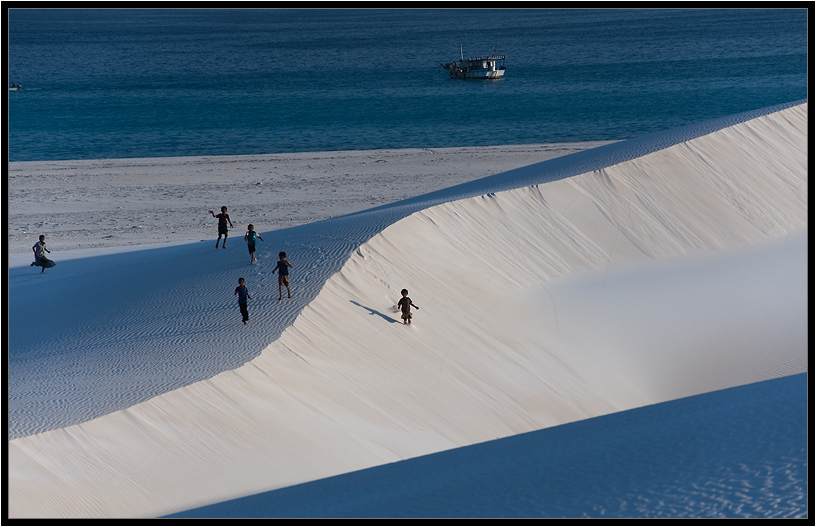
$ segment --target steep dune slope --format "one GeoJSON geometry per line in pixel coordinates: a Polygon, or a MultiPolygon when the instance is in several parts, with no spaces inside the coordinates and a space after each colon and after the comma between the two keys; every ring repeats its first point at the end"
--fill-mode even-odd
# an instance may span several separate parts
{"type": "MultiPolygon", "coordinates": [[[[361,246],[274,342],[247,364],[98,419],[9,442],[11,516],[155,516],[363,468],[726,387],[806,371],[807,112],[804,104],[741,123],[628,161],[566,179],[434,205],[393,223],[361,246]],[[419,307],[411,326],[402,326],[394,307],[404,286],[419,307]],[[756,284],[769,275],[775,278],[765,286],[756,284]],[[645,346],[636,345],[639,331],[645,346]]],[[[361,212],[354,221],[365,223],[370,217],[361,212]]]]}

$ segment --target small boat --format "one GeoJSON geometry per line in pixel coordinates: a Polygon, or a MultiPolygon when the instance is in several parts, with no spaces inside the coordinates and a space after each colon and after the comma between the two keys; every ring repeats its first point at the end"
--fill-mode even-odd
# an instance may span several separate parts
{"type": "Polygon", "coordinates": [[[9,91],[20,91],[22,87],[21,85],[17,85],[13,83],[11,87],[9,87],[9,91]]]}
{"type": "Polygon", "coordinates": [[[460,46],[460,60],[447,63],[442,63],[441,67],[445,69],[451,78],[460,79],[499,79],[504,75],[505,71],[504,61],[506,57],[505,55],[496,55],[494,47],[494,53],[486,57],[472,57],[464,60],[462,48],[460,46]]]}

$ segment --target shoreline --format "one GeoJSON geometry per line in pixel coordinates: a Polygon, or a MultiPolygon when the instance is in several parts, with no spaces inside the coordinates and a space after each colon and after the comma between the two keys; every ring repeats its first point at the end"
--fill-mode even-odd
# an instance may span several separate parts
{"type": "Polygon", "coordinates": [[[254,155],[205,156],[10,162],[8,179],[9,217],[7,244],[10,260],[29,259],[31,247],[42,233],[58,262],[60,252],[195,242],[217,238],[217,222],[207,211],[226,205],[234,226],[230,238],[242,238],[247,223],[253,223],[257,232],[264,233],[365,210],[506,171],[615,142],[614,141],[468,147],[333,151],[254,155]]]}

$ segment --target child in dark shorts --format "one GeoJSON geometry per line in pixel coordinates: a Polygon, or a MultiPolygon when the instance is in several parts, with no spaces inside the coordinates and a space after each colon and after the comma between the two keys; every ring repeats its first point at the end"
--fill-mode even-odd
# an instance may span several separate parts
{"type": "Polygon", "coordinates": [[[224,236],[224,241],[222,246],[225,250],[226,246],[226,242],[228,235],[227,223],[229,222],[229,225],[232,229],[233,225],[229,217],[226,206],[221,206],[221,213],[217,215],[212,211],[214,210],[209,210],[213,217],[219,218],[218,233],[218,238],[215,246],[217,249],[222,235],[224,236]]]}
{"type": "Polygon", "coordinates": [[[39,235],[39,240],[32,248],[34,255],[34,261],[30,266],[41,266],[42,270],[41,273],[44,273],[45,269],[52,267],[56,264],[45,256],[46,251],[49,255],[51,251],[46,248],[45,237],[44,235],[39,235]]]}
{"type": "Polygon", "coordinates": [[[250,264],[252,264],[257,260],[255,257],[256,244],[255,241],[256,238],[264,241],[262,237],[254,231],[254,226],[250,223],[247,228],[248,230],[243,239],[247,242],[249,254],[251,255],[251,259],[250,264]]]}
{"type": "Polygon", "coordinates": [[[244,278],[238,278],[239,286],[235,290],[234,294],[239,296],[239,307],[242,317],[243,324],[246,325],[249,317],[247,303],[247,299],[252,299],[248,292],[245,282],[244,278]]]}
{"type": "Polygon", "coordinates": [[[291,298],[291,295],[289,283],[289,270],[287,269],[293,267],[286,259],[286,252],[280,252],[279,255],[280,260],[272,272],[279,271],[279,301],[282,301],[282,287],[284,286],[287,288],[288,298],[291,298]]]}
{"type": "Polygon", "coordinates": [[[401,289],[402,298],[398,301],[397,307],[401,309],[403,322],[405,324],[410,324],[412,316],[410,308],[412,306],[418,310],[420,308],[413,304],[411,300],[408,296],[408,289],[401,289]]]}

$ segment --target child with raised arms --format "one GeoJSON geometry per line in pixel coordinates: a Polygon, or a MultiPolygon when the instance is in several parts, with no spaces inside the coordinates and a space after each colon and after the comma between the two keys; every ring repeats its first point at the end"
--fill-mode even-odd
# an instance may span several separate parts
{"type": "Polygon", "coordinates": [[[229,217],[226,206],[222,206],[220,214],[216,215],[213,210],[207,211],[214,217],[218,218],[219,222],[218,227],[218,238],[215,246],[217,250],[222,234],[224,239],[222,246],[225,250],[228,233],[227,222],[232,229],[233,225],[229,217]]]}

